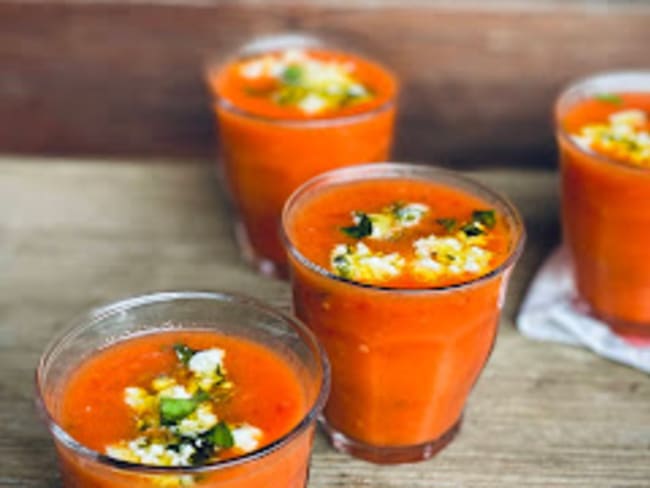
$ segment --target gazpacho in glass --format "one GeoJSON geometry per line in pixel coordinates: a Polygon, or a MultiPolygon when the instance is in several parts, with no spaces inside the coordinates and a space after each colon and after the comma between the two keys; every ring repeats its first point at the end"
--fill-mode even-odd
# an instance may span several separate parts
{"type": "Polygon", "coordinates": [[[54,437],[65,488],[213,487],[250,488],[264,486],[305,488],[315,420],[328,388],[328,366],[315,339],[298,321],[248,299],[219,294],[189,292],[156,294],[127,300],[92,312],[51,344],[40,362],[37,378],[40,405],[54,437]]]}
{"type": "Polygon", "coordinates": [[[294,311],[315,333],[327,351],[332,367],[332,391],[324,411],[324,425],[335,448],[377,463],[411,462],[430,457],[447,444],[458,431],[465,402],[493,347],[510,272],[522,249],[525,234],[519,214],[509,202],[483,186],[453,172],[424,166],[391,163],[333,170],[309,181],[294,193],[285,206],[283,217],[284,238],[290,258],[294,311]]]}
{"type": "Polygon", "coordinates": [[[397,82],[395,76],[386,68],[366,58],[336,49],[307,38],[289,36],[258,41],[243,49],[238,56],[222,66],[208,66],[207,82],[214,97],[223,172],[236,212],[236,231],[242,254],[263,273],[282,277],[286,275],[286,258],[279,235],[280,216],[285,199],[301,184],[311,177],[330,169],[355,164],[386,160],[391,147],[396,106],[397,82]]]}
{"type": "Polygon", "coordinates": [[[578,295],[594,315],[606,322],[613,331],[625,336],[650,338],[650,215],[650,71],[600,74],[575,83],[562,92],[555,106],[556,132],[559,146],[562,181],[562,216],[564,241],[570,253],[578,295]]]}

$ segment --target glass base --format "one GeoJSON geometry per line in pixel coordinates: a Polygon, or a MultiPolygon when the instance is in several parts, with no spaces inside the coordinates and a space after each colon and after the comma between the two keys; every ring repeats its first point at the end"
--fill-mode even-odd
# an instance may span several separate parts
{"type": "Polygon", "coordinates": [[[446,432],[438,438],[432,441],[416,445],[398,446],[374,446],[349,437],[330,426],[324,418],[320,417],[320,423],[332,446],[339,451],[363,460],[378,464],[390,464],[411,463],[425,460],[431,458],[445,447],[453,440],[460,430],[462,422],[462,415],[457,422],[446,432]]]}
{"type": "Polygon", "coordinates": [[[626,341],[634,344],[645,345],[650,344],[650,324],[646,323],[638,323],[626,321],[606,314],[600,313],[588,304],[588,302],[577,295],[573,301],[573,307],[580,313],[590,316],[606,325],[612,332],[626,341]]]}
{"type": "Polygon", "coordinates": [[[288,270],[284,267],[267,258],[261,256],[257,254],[250,243],[244,227],[241,222],[236,222],[234,226],[235,232],[235,237],[243,260],[252,267],[260,274],[269,277],[284,280],[288,279],[288,270]]]}
{"type": "Polygon", "coordinates": [[[621,337],[625,340],[631,343],[647,345],[650,344],[650,324],[639,324],[622,321],[620,320],[594,314],[594,316],[605,323],[613,333],[621,337]]]}

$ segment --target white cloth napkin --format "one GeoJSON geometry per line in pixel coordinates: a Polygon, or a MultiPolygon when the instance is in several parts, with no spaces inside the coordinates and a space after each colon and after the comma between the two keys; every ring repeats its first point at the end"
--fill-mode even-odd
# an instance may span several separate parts
{"type": "Polygon", "coordinates": [[[602,357],[634,367],[650,374],[650,342],[637,341],[633,343],[616,335],[602,322],[589,316],[577,303],[575,289],[569,266],[568,254],[564,248],[559,248],[548,258],[536,275],[519,311],[516,321],[519,331],[525,336],[539,340],[556,342],[588,348],[602,357]]]}

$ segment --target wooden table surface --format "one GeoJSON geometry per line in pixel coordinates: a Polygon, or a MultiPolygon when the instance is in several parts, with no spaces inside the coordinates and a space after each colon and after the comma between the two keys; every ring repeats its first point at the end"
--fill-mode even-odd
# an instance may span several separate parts
{"type": "MultiPolygon", "coordinates": [[[[59,488],[54,449],[33,407],[35,365],[46,342],[74,315],[90,307],[133,294],[157,290],[186,289],[228,289],[251,294],[283,307],[289,306],[288,284],[257,276],[240,261],[233,241],[227,208],[207,163],[184,164],[23,159],[0,157],[0,487],[59,488]]],[[[647,375],[603,360],[583,350],[524,339],[513,328],[513,317],[534,270],[558,240],[556,178],[551,172],[502,171],[478,172],[475,176],[508,194],[524,213],[529,235],[527,250],[515,273],[496,348],[467,406],[463,432],[448,448],[432,460],[412,465],[381,467],[352,459],[330,449],[319,435],[316,443],[309,488],[406,487],[650,487],[650,382],[647,375]]]]}

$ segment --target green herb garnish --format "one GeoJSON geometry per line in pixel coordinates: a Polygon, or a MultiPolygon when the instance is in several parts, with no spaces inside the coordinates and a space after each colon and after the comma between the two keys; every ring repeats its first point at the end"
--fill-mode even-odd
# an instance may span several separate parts
{"type": "Polygon", "coordinates": [[[162,425],[173,425],[177,423],[193,413],[198,408],[199,404],[211,399],[211,395],[200,388],[192,398],[184,399],[161,397],[159,406],[161,422],[162,425]]]}
{"type": "Polygon", "coordinates": [[[288,85],[299,85],[302,79],[303,75],[303,69],[298,65],[289,65],[282,73],[281,78],[283,82],[288,85]]]}
{"type": "Polygon", "coordinates": [[[234,446],[234,437],[230,428],[224,421],[220,421],[219,423],[209,430],[202,433],[196,437],[183,437],[178,445],[178,450],[184,444],[188,444],[194,447],[195,451],[190,458],[193,465],[198,465],[203,464],[211,459],[214,455],[217,448],[222,449],[227,449],[234,446]]]}
{"type": "Polygon", "coordinates": [[[466,224],[461,227],[461,231],[465,233],[466,236],[471,237],[481,235],[485,233],[481,228],[476,225],[476,222],[473,222],[466,224]]]}
{"type": "Polygon", "coordinates": [[[221,421],[209,431],[209,438],[214,445],[225,450],[234,446],[234,438],[231,430],[227,424],[223,421],[221,421]]]}
{"type": "Polygon", "coordinates": [[[436,220],[436,224],[437,223],[443,227],[448,233],[452,232],[456,227],[457,223],[456,219],[452,218],[439,218],[437,219],[436,220]]]}
{"type": "Polygon", "coordinates": [[[478,222],[490,229],[494,228],[496,221],[496,216],[494,210],[475,210],[472,214],[472,219],[474,222],[478,222]]]}
{"type": "Polygon", "coordinates": [[[173,348],[179,361],[180,361],[185,365],[187,365],[192,357],[197,351],[190,348],[184,344],[178,343],[174,344],[173,348]]]}
{"type": "Polygon", "coordinates": [[[356,225],[345,227],[341,227],[341,231],[345,234],[351,237],[358,239],[368,236],[372,234],[372,223],[369,217],[365,213],[357,212],[356,214],[359,219],[358,223],[356,225]]]}
{"type": "Polygon", "coordinates": [[[164,397],[160,399],[160,416],[162,425],[173,425],[190,415],[196,410],[200,401],[194,398],[186,399],[168,398],[164,397]]]}
{"type": "Polygon", "coordinates": [[[618,95],[613,93],[600,93],[593,96],[593,98],[599,101],[616,105],[621,105],[623,102],[622,98],[618,95]]]}

